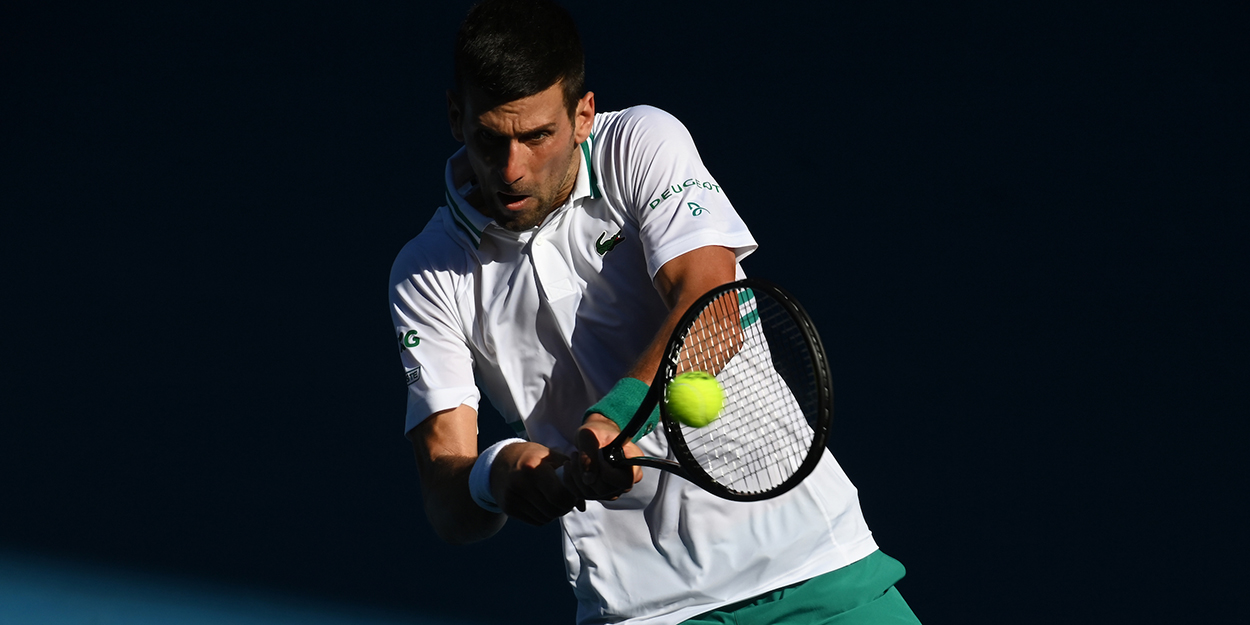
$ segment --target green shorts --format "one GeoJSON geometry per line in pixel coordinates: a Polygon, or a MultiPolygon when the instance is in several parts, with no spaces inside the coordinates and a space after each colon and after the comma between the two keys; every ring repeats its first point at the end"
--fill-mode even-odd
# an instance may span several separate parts
{"type": "Polygon", "coordinates": [[[855,563],[799,583],[709,612],[683,622],[683,625],[816,625],[896,625],[919,625],[920,622],[894,586],[906,573],[901,563],[878,550],[855,563]]]}

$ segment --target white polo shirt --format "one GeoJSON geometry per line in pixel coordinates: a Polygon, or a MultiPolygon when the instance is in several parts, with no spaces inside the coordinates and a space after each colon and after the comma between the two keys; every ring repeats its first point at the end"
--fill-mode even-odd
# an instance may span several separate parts
{"type": "MultiPolygon", "coordinates": [[[[622,378],[656,334],[668,311],[651,280],[661,266],[681,254],[705,246],[727,246],[740,260],[756,249],[755,241],[718,184],[706,170],[684,125],[663,111],[645,106],[596,115],[570,199],[537,227],[520,233],[503,229],[464,201],[472,177],[463,149],[447,161],[446,204],[399,254],[391,271],[391,311],[408,380],[407,432],[431,414],[463,404],[478,409],[479,387],[518,434],[568,454],[585,410],[622,378]]],[[[815,472],[796,489],[769,502],[726,502],[668,473],[646,469],[643,481],[615,502],[589,502],[586,512],[574,511],[562,518],[567,571],[579,603],[578,623],[671,623],[847,565],[877,549],[861,515],[854,487],[828,453],[815,472]]],[[[645,454],[666,457],[669,449],[658,431],[638,441],[645,454]]]]}

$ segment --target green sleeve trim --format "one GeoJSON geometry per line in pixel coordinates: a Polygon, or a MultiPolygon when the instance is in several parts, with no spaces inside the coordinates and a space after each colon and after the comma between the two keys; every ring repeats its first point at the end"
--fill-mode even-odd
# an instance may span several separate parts
{"type": "MultiPolygon", "coordinates": [[[[611,420],[623,430],[632,419],[642,403],[649,389],[649,385],[634,378],[627,377],[620,380],[613,387],[599,402],[588,408],[584,415],[584,420],[594,413],[599,413],[611,420]]],[[[653,431],[660,418],[658,403],[646,423],[633,438],[635,442],[653,431]]]]}

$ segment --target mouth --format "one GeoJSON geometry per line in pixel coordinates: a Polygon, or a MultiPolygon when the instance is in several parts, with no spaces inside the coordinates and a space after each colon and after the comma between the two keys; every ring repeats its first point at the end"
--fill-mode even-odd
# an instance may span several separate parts
{"type": "Polygon", "coordinates": [[[510,194],[502,192],[497,192],[497,196],[502,206],[509,211],[518,211],[523,209],[526,201],[532,196],[526,195],[522,195],[510,194]]]}

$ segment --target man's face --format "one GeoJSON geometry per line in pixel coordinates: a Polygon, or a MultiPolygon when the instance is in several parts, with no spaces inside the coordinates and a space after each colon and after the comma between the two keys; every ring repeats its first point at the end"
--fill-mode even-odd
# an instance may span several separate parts
{"type": "Polygon", "coordinates": [[[453,136],[466,144],[469,161],[478,183],[478,192],[467,199],[485,215],[491,217],[502,227],[515,231],[522,231],[538,225],[558,206],[567,200],[575,183],[579,162],[579,145],[589,137],[594,115],[593,93],[587,93],[579,102],[571,118],[565,103],[560,82],[539,93],[513,101],[495,105],[485,103],[485,99],[471,87],[460,101],[449,92],[448,103],[453,136]]]}

